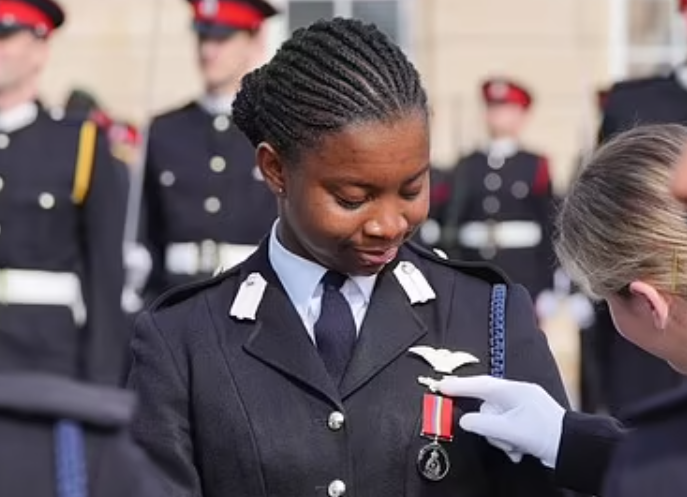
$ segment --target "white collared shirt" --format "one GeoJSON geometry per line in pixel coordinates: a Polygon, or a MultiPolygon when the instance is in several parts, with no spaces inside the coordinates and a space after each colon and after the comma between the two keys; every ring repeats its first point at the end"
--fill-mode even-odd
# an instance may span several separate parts
{"type": "Polygon", "coordinates": [[[486,148],[487,155],[501,157],[505,159],[513,156],[519,151],[519,144],[514,138],[500,138],[499,139],[495,139],[489,142],[486,148]]]}
{"type": "Polygon", "coordinates": [[[198,104],[207,112],[212,115],[216,115],[223,114],[230,115],[232,110],[232,106],[236,96],[232,94],[231,95],[221,94],[219,95],[205,94],[198,100],[198,104]]]}
{"type": "MultiPolygon", "coordinates": [[[[301,257],[287,250],[279,241],[277,235],[278,219],[274,224],[271,231],[268,248],[269,261],[280,280],[288,296],[298,313],[311,339],[315,342],[314,333],[314,326],[320,314],[323,289],[320,281],[327,271],[325,267],[301,257]]],[[[351,307],[356,326],[359,331],[368,308],[377,276],[352,276],[342,286],[341,291],[351,307]]]]}
{"type": "Polygon", "coordinates": [[[30,101],[12,108],[4,111],[0,111],[0,131],[10,133],[27,126],[34,122],[38,114],[38,107],[36,103],[32,101],[30,101]]]}

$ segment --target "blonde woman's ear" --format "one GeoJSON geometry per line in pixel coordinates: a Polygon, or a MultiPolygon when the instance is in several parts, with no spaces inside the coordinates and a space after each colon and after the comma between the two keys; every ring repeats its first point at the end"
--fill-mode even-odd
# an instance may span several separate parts
{"type": "Polygon", "coordinates": [[[654,324],[657,329],[664,330],[668,322],[669,310],[670,305],[668,299],[661,294],[655,287],[645,282],[639,281],[634,281],[629,285],[630,293],[636,298],[640,298],[649,306],[654,320],[654,324]]]}

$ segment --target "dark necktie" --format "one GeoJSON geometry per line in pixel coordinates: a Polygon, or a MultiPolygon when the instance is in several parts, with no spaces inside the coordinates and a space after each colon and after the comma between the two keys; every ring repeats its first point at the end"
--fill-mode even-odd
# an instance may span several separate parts
{"type": "Polygon", "coordinates": [[[352,354],[357,335],[355,321],[349,304],[340,290],[348,276],[329,270],[322,279],[323,291],[320,315],[314,326],[314,331],[317,347],[326,367],[334,381],[338,384],[341,380],[352,354]]]}

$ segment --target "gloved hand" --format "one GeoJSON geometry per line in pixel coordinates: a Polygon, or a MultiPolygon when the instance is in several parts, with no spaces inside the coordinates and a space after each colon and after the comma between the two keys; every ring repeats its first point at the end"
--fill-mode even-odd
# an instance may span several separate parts
{"type": "Polygon", "coordinates": [[[504,451],[513,462],[519,462],[526,453],[539,459],[546,467],[555,468],[562,432],[565,409],[561,406],[542,388],[536,384],[500,379],[488,376],[476,376],[474,377],[446,377],[435,385],[434,389],[447,396],[475,398],[483,400],[480,411],[464,414],[460,420],[461,429],[483,436],[494,446],[504,451]]]}

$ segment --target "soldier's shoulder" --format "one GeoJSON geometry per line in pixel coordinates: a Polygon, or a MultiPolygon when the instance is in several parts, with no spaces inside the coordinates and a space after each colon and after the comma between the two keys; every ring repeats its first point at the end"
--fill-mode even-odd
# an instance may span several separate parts
{"type": "Polygon", "coordinates": [[[687,384],[666,392],[652,397],[638,404],[621,414],[622,419],[629,425],[645,425],[657,423],[661,423],[678,418],[687,420],[687,384]]]}
{"type": "Polygon", "coordinates": [[[444,274],[454,276],[457,274],[476,283],[479,282],[491,285],[502,284],[511,285],[508,277],[498,268],[487,263],[463,261],[449,258],[445,253],[438,249],[431,250],[413,242],[408,242],[406,245],[407,249],[416,257],[422,261],[423,265],[435,271],[440,275],[444,274]]]}
{"type": "Polygon", "coordinates": [[[70,135],[78,136],[85,124],[91,124],[96,127],[96,131],[100,131],[95,122],[80,114],[74,114],[66,112],[62,107],[46,107],[42,113],[42,120],[46,126],[52,132],[61,134],[59,136],[70,135]]]}
{"type": "Polygon", "coordinates": [[[197,103],[191,101],[172,108],[169,108],[154,116],[151,122],[151,126],[163,126],[172,123],[179,122],[180,120],[184,120],[190,115],[197,111],[197,103]]]}
{"type": "Polygon", "coordinates": [[[461,156],[460,159],[461,162],[468,162],[481,161],[486,160],[487,156],[483,150],[479,149],[475,149],[461,156]]]}
{"type": "Polygon", "coordinates": [[[524,148],[519,150],[519,154],[523,157],[536,163],[540,163],[543,162],[547,164],[549,163],[549,156],[544,152],[536,149],[528,148],[524,148]]]}
{"type": "Polygon", "coordinates": [[[609,92],[608,100],[626,97],[631,97],[644,92],[651,91],[662,88],[664,85],[669,84],[670,80],[668,76],[664,75],[656,75],[630,79],[617,82],[612,85],[609,92]]]}
{"type": "Polygon", "coordinates": [[[238,281],[242,265],[237,265],[229,270],[218,272],[215,276],[198,281],[178,286],[168,290],[151,303],[148,307],[148,312],[154,315],[166,314],[171,310],[189,309],[204,300],[205,296],[215,291],[220,287],[227,284],[231,285],[232,280],[238,281]]]}

